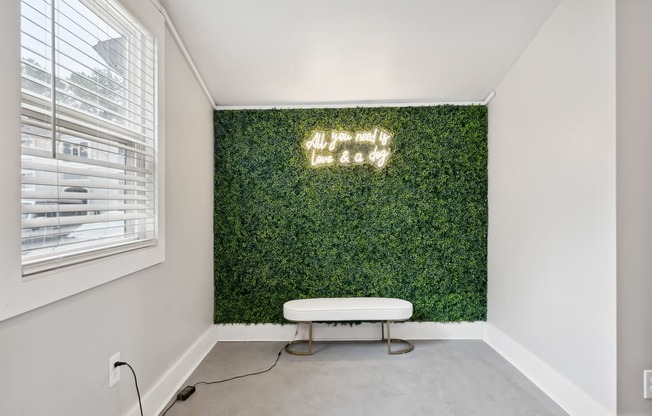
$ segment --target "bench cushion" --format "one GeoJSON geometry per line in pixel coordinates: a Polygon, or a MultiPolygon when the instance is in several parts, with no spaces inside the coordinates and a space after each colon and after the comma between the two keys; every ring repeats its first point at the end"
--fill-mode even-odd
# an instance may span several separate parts
{"type": "Polygon", "coordinates": [[[284,305],[284,316],[287,320],[300,322],[321,321],[401,321],[409,319],[412,315],[413,309],[411,302],[404,300],[392,298],[314,298],[288,301],[284,305]]]}

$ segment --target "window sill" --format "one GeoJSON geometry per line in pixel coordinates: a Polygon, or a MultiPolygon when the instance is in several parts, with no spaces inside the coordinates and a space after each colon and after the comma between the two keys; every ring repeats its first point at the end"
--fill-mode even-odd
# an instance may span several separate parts
{"type": "Polygon", "coordinates": [[[0,321],[8,319],[115,280],[163,262],[165,258],[165,251],[164,244],[160,240],[157,246],[149,247],[89,262],[33,275],[28,279],[24,279],[19,269],[11,274],[11,278],[4,278],[0,290],[0,321]]]}

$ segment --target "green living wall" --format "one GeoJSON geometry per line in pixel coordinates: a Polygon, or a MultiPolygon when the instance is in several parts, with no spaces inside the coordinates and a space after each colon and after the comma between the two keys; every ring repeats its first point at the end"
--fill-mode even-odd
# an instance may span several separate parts
{"type": "Polygon", "coordinates": [[[414,308],[413,320],[446,322],[484,320],[486,316],[487,252],[487,109],[483,106],[436,106],[422,107],[216,111],[214,115],[215,138],[214,249],[215,275],[215,323],[283,323],[282,303],[292,299],[319,297],[395,297],[412,301],[414,308]],[[387,150],[390,157],[370,163],[354,163],[354,154],[359,153],[367,159],[372,150],[387,150]],[[318,148],[329,142],[333,134],[349,133],[349,141],[336,142],[333,152],[318,148]],[[351,140],[359,131],[369,139],[380,139],[379,134],[392,137],[384,144],[351,140]],[[325,162],[329,153],[334,159],[325,166],[313,167],[315,149],[325,162]],[[344,151],[350,151],[351,163],[338,165],[344,151]],[[324,141],[312,140],[321,134],[324,141]]]}

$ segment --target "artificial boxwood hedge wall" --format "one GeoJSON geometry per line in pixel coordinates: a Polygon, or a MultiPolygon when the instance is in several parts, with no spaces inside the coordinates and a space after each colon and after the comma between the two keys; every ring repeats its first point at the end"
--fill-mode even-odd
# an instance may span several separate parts
{"type": "Polygon", "coordinates": [[[214,249],[215,275],[215,323],[283,323],[282,305],[287,300],[314,297],[378,296],[404,298],[414,304],[413,320],[446,322],[484,320],[486,316],[487,192],[487,109],[483,106],[434,106],[424,107],[218,111],[214,115],[215,138],[214,249]],[[390,158],[381,170],[371,165],[311,167],[304,145],[315,131],[369,131],[378,127],[392,134],[390,158]]]}

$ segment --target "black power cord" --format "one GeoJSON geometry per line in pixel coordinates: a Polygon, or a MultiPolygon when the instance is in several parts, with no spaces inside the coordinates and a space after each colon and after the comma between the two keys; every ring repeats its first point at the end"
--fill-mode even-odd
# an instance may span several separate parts
{"type": "Polygon", "coordinates": [[[129,367],[134,377],[136,391],[137,393],[141,416],[143,416],[143,414],[142,403],[138,385],[136,374],[134,370],[131,365],[126,362],[122,361],[117,361],[113,364],[115,368],[125,365],[129,367]]]}
{"type": "Polygon", "coordinates": [[[168,411],[179,401],[185,401],[188,397],[194,393],[196,385],[207,385],[218,384],[238,379],[261,374],[268,372],[276,366],[284,349],[293,342],[298,333],[298,324],[294,338],[279,350],[276,358],[273,364],[269,368],[260,371],[236,376],[225,379],[213,381],[200,381],[192,385],[186,387],[178,393],[174,401],[169,406],[160,416],[165,416],[168,411]]]}

